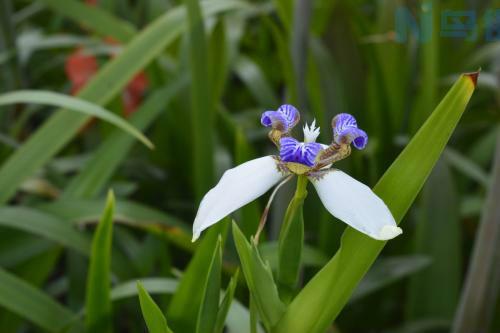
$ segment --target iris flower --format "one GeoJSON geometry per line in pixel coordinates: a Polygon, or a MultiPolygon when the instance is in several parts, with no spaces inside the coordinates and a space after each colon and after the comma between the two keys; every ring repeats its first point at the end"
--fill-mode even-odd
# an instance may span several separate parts
{"type": "Polygon", "coordinates": [[[309,127],[306,123],[303,129],[305,142],[301,142],[290,136],[290,130],[300,121],[300,115],[297,109],[290,105],[282,105],[278,110],[263,112],[261,119],[262,125],[270,128],[269,137],[279,150],[279,156],[264,156],[244,163],[225,172],[218,184],[205,195],[200,204],[193,226],[193,242],[199,237],[202,231],[216,223],[226,216],[259,197],[284,179],[288,180],[291,175],[306,176],[315,188],[324,206],[332,215],[357,230],[376,240],[389,240],[402,233],[385,203],[368,187],[340,170],[331,168],[332,164],[350,155],[352,146],[359,150],[364,149],[368,141],[368,135],[358,127],[355,118],[351,115],[344,113],[336,115],[332,120],[333,140],[329,146],[315,142],[320,132],[313,121],[309,127]]]}

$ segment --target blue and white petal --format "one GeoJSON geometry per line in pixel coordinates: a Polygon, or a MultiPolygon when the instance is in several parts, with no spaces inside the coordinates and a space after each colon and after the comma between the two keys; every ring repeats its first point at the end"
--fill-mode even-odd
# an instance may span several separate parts
{"type": "Polygon", "coordinates": [[[278,130],[284,132],[288,132],[297,124],[300,119],[300,113],[296,108],[288,104],[280,106],[277,111],[266,111],[262,114],[261,119],[261,124],[266,127],[270,127],[278,130]]]}
{"type": "Polygon", "coordinates": [[[309,177],[315,188],[324,206],[332,215],[346,223],[355,229],[377,240],[389,240],[401,234],[402,230],[397,225],[389,209],[385,204],[370,188],[346,174],[338,170],[332,169],[318,177],[309,177]]]}
{"type": "Polygon", "coordinates": [[[338,144],[353,144],[355,148],[360,149],[364,149],[368,142],[368,137],[365,131],[358,128],[357,123],[355,119],[351,114],[341,113],[334,117],[332,121],[332,125],[334,138],[334,142],[338,144]]]}
{"type": "Polygon", "coordinates": [[[313,142],[308,143],[304,143],[300,142],[293,138],[288,137],[280,138],[280,159],[284,162],[291,162],[298,163],[306,165],[310,167],[314,166],[316,157],[323,148],[321,144],[313,142]]]}
{"type": "Polygon", "coordinates": [[[193,242],[199,237],[202,231],[219,221],[231,213],[259,197],[280,181],[284,176],[278,169],[277,162],[273,156],[265,156],[242,164],[225,172],[217,185],[208,192],[201,201],[193,226],[193,242]]]}

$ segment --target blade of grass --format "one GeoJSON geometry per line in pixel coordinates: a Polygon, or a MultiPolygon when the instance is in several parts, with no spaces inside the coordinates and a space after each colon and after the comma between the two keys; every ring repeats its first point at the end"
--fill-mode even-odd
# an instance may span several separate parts
{"type": "Polygon", "coordinates": [[[227,288],[223,299],[222,300],[218,310],[217,315],[215,326],[213,330],[214,333],[223,333],[226,320],[233,301],[235,292],[238,283],[239,271],[238,269],[231,279],[227,288]]]}
{"type": "Polygon", "coordinates": [[[89,239],[75,229],[64,220],[60,219],[48,214],[26,207],[4,207],[0,209],[0,226],[4,227],[8,227],[27,232],[40,236],[76,250],[82,254],[88,254],[90,247],[89,239]]]}
{"type": "Polygon", "coordinates": [[[222,251],[221,246],[222,241],[220,237],[214,250],[208,271],[205,280],[202,300],[197,318],[196,332],[198,333],[213,332],[216,323],[219,305],[219,301],[221,284],[222,251]]]}
{"type": "MultiPolygon", "coordinates": [[[[104,105],[113,99],[116,95],[130,80],[137,72],[155,58],[184,31],[186,14],[183,7],[178,7],[166,13],[139,33],[125,48],[121,54],[109,62],[91,79],[77,96],[99,105],[104,105]]],[[[59,111],[43,124],[41,128],[36,131],[23,146],[18,149],[2,166],[0,170],[0,204],[7,202],[16,191],[20,183],[26,179],[47,162],[69,141],[88,120],[87,116],[71,114],[63,111],[59,111]]],[[[204,5],[203,15],[210,16],[226,10],[246,8],[243,2],[229,1],[210,1],[204,5]]]]}
{"type": "Polygon", "coordinates": [[[253,300],[265,327],[269,330],[278,321],[285,310],[285,305],[281,300],[278,293],[278,289],[273,277],[272,272],[268,263],[264,263],[261,258],[255,243],[250,244],[245,237],[234,221],[232,226],[233,236],[240,260],[243,273],[253,300]]]}
{"type": "Polygon", "coordinates": [[[143,316],[146,322],[146,324],[150,333],[173,333],[168,326],[166,319],[163,314],[161,310],[148,293],[140,281],[137,281],[137,288],[139,296],[140,304],[143,316]]]}
{"type": "Polygon", "coordinates": [[[76,315],[41,291],[29,284],[1,268],[0,269],[0,306],[11,311],[19,316],[28,320],[44,330],[51,332],[60,332],[76,318],[76,315]]]}
{"type": "Polygon", "coordinates": [[[88,116],[93,116],[110,123],[136,138],[150,148],[154,147],[150,140],[145,137],[141,132],[127,122],[127,121],[111,112],[99,106],[81,99],[63,94],[48,91],[24,90],[7,93],[0,95],[0,105],[5,105],[21,103],[39,104],[48,105],[82,113],[88,116]]]}
{"type": "Polygon", "coordinates": [[[135,33],[135,27],[128,22],[120,19],[97,6],[89,6],[83,2],[72,0],[41,0],[41,2],[56,12],[69,17],[95,32],[99,33],[103,37],[111,36],[121,42],[125,43],[132,39],[135,33]]]}
{"type": "MultiPolygon", "coordinates": [[[[101,192],[119,165],[127,155],[134,143],[132,139],[119,131],[115,131],[102,143],[92,156],[86,163],[84,169],[64,188],[63,197],[69,198],[93,198],[101,192]]],[[[171,85],[169,85],[154,92],[130,118],[130,123],[140,130],[143,130],[151,124],[169,104],[171,100],[186,84],[186,78],[181,78],[171,85]]]]}
{"type": "Polygon", "coordinates": [[[110,291],[111,276],[110,272],[114,208],[114,197],[112,191],[108,195],[106,206],[93,238],[88,276],[87,277],[87,285],[85,307],[85,325],[88,332],[112,332],[112,315],[110,291]]]}
{"type": "MultiPolygon", "coordinates": [[[[324,332],[345,305],[357,285],[384,247],[385,243],[371,239],[351,228],[347,228],[342,237],[341,246],[336,254],[322,270],[318,272],[292,302],[273,331],[277,333],[284,332],[290,333],[297,332],[324,332]],[[326,293],[325,290],[336,291],[333,293],[326,293]]],[[[467,105],[475,89],[478,73],[472,73],[461,76],[419,131],[376,185],[374,190],[386,203],[397,221],[400,222],[416,197],[443,150],[467,105]]]]}
{"type": "Polygon", "coordinates": [[[196,321],[192,319],[198,317],[204,293],[204,284],[200,282],[200,277],[206,277],[209,271],[212,255],[216,246],[220,234],[224,240],[227,232],[227,222],[221,222],[210,229],[192,258],[180,282],[179,286],[170,303],[167,313],[171,327],[176,332],[195,332],[196,328],[196,321]]]}
{"type": "Polygon", "coordinates": [[[353,303],[362,298],[391,284],[405,277],[407,277],[429,266],[431,261],[428,257],[417,255],[411,256],[398,256],[381,258],[377,261],[359,284],[349,301],[349,303],[353,303]]]}
{"type": "Polygon", "coordinates": [[[210,81],[208,67],[207,49],[204,22],[201,12],[199,0],[185,0],[188,15],[188,28],[190,48],[191,90],[191,131],[193,138],[192,148],[193,160],[193,169],[194,173],[193,178],[196,196],[199,201],[212,184],[214,175],[214,150],[213,143],[215,139],[213,130],[214,124],[214,103],[212,87],[210,81]]]}

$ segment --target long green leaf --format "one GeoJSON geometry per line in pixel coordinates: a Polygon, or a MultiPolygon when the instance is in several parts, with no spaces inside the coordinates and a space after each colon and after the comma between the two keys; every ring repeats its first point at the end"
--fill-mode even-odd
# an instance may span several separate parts
{"type": "Polygon", "coordinates": [[[24,318],[32,322],[44,330],[51,332],[59,332],[70,324],[77,318],[75,314],[55,301],[43,292],[15,276],[0,268],[0,306],[11,311],[24,318]]]}
{"type": "Polygon", "coordinates": [[[86,115],[96,117],[112,124],[133,136],[145,144],[148,148],[153,148],[154,146],[150,140],[145,137],[142,133],[122,118],[107,110],[98,105],[92,103],[81,99],[63,94],[47,91],[25,90],[20,90],[0,95],[0,105],[6,105],[20,103],[43,104],[62,108],[82,113],[86,115]]]}
{"type": "Polygon", "coordinates": [[[151,333],[172,333],[167,324],[166,318],[164,316],[161,310],[148,293],[139,280],[137,283],[137,287],[142,313],[149,331],[151,333]]]}
{"type": "Polygon", "coordinates": [[[206,39],[204,26],[204,22],[201,12],[199,0],[185,0],[187,9],[189,26],[188,30],[189,34],[190,50],[191,80],[191,115],[193,143],[193,163],[195,192],[199,200],[212,184],[214,173],[214,149],[213,145],[214,137],[213,129],[214,125],[214,101],[212,97],[212,88],[209,77],[206,39]]]}
{"type": "Polygon", "coordinates": [[[58,218],[52,215],[48,214],[26,207],[4,207],[0,209],[0,226],[4,227],[8,227],[27,232],[46,238],[60,244],[76,250],[82,254],[88,254],[90,249],[90,243],[88,238],[83,234],[79,232],[64,220],[58,218]]]}
{"type": "MultiPolygon", "coordinates": [[[[63,197],[91,198],[100,193],[119,165],[122,160],[126,157],[134,142],[130,137],[119,131],[115,131],[102,143],[92,156],[86,163],[84,168],[77,176],[73,178],[69,185],[64,188],[63,197]]],[[[130,123],[138,129],[143,130],[149,126],[160,114],[173,98],[186,83],[186,79],[182,78],[171,84],[154,92],[130,118],[130,123]]]]}
{"type": "Polygon", "coordinates": [[[245,279],[261,318],[264,324],[268,329],[275,325],[285,311],[285,306],[279,297],[278,290],[273,277],[269,264],[265,264],[262,260],[255,244],[250,244],[236,224],[233,221],[233,236],[240,260],[245,279]]]}
{"type": "Polygon", "coordinates": [[[238,269],[231,279],[223,299],[219,307],[216,320],[215,327],[213,331],[215,333],[223,333],[226,320],[229,311],[233,302],[234,294],[238,283],[239,271],[238,269]]]}
{"type": "MultiPolygon", "coordinates": [[[[228,315],[226,319],[226,324],[229,329],[229,332],[240,333],[248,333],[249,311],[236,298],[230,306],[228,315]]],[[[174,294],[178,285],[178,281],[170,278],[151,278],[140,279],[145,289],[151,294],[174,294]]],[[[136,281],[129,281],[118,285],[113,288],[111,293],[113,301],[116,301],[136,296],[137,292],[136,281]]],[[[231,290],[229,286],[227,290],[231,290]]],[[[232,280],[234,282],[234,276],[232,280]]]]}
{"type": "MultiPolygon", "coordinates": [[[[111,101],[136,73],[156,57],[184,31],[186,15],[184,8],[178,7],[166,13],[139,33],[125,48],[121,54],[106,64],[87,84],[77,96],[99,105],[104,105],[111,101]]],[[[4,203],[9,200],[21,183],[47,162],[69,141],[88,120],[89,116],[71,114],[63,111],[59,111],[43,124],[41,128],[20,148],[10,157],[0,170],[0,203],[4,203]]],[[[203,15],[210,16],[228,10],[247,7],[242,2],[230,1],[210,1],[203,5],[203,15]]]]}
{"type": "Polygon", "coordinates": [[[200,283],[200,277],[206,277],[209,272],[212,255],[216,246],[219,235],[222,235],[222,239],[225,239],[227,231],[227,222],[221,222],[211,228],[201,242],[182,278],[178,288],[168,308],[167,314],[172,329],[177,332],[195,332],[196,328],[196,321],[193,319],[198,317],[205,291],[205,287],[204,283],[200,283]]]}
{"type": "MultiPolygon", "coordinates": [[[[351,228],[347,228],[343,235],[340,248],[337,253],[321,271],[312,279],[292,302],[276,327],[274,332],[324,332],[331,323],[335,319],[346,303],[357,285],[384,247],[385,243],[371,239],[351,228]],[[336,293],[325,292],[330,290],[336,293]]],[[[478,73],[474,73],[461,76],[419,131],[373,189],[386,203],[395,217],[396,221],[400,222],[416,197],[443,150],[467,105],[474,91],[478,73]]]]}
{"type": "MultiPolygon", "coordinates": [[[[172,216],[160,211],[147,206],[129,201],[123,201],[121,200],[116,202],[115,209],[115,218],[116,222],[157,234],[165,235],[170,242],[191,251],[194,247],[191,241],[191,234],[187,229],[185,223],[172,216]]],[[[37,206],[40,210],[47,212],[53,215],[72,222],[76,224],[93,222],[99,220],[100,214],[104,208],[104,203],[100,200],[88,200],[62,199],[54,202],[37,206]]]]}
{"type": "Polygon", "coordinates": [[[128,42],[134,36],[135,28],[129,23],[119,19],[108,12],[96,6],[89,6],[83,2],[72,0],[44,0],[40,1],[55,11],[71,18],[104,37],[111,36],[121,42],[128,42]]]}
{"type": "Polygon", "coordinates": [[[88,332],[112,332],[112,317],[110,290],[111,276],[110,272],[112,239],[114,208],[114,197],[112,191],[108,195],[106,206],[99,224],[96,230],[92,243],[92,247],[90,261],[90,265],[87,280],[86,300],[85,305],[85,323],[88,332]]]}
{"type": "Polygon", "coordinates": [[[215,247],[209,269],[205,277],[204,292],[197,319],[196,333],[213,332],[216,323],[218,311],[220,294],[221,280],[222,252],[221,245],[222,241],[220,236],[215,247]]]}

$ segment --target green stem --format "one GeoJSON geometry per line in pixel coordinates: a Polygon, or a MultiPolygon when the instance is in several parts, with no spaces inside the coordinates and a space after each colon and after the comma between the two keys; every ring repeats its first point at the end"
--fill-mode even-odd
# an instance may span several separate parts
{"type": "Polygon", "coordinates": [[[307,194],[307,177],[303,175],[299,175],[297,181],[297,186],[294,196],[287,209],[280,233],[279,244],[279,257],[278,278],[280,295],[282,300],[287,303],[292,300],[297,284],[300,271],[301,258],[304,238],[303,202],[307,194]]]}

